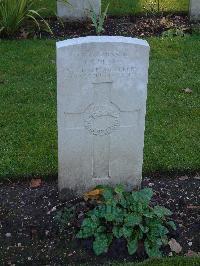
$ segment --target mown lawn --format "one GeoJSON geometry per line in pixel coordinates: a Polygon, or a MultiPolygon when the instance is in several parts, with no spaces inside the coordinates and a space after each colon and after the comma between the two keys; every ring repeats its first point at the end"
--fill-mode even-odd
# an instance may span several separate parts
{"type": "MultiPolygon", "coordinates": [[[[0,41],[0,48],[0,135],[0,179],[8,178],[25,177],[33,175],[49,176],[57,174],[57,142],[56,119],[56,76],[55,53],[55,40],[26,40],[24,41],[0,41]]],[[[145,149],[144,160],[144,174],[157,171],[194,171],[200,169],[200,144],[199,140],[200,124],[200,104],[199,100],[200,90],[200,36],[192,37],[168,39],[154,38],[149,39],[151,47],[151,55],[149,77],[148,108],[146,123],[145,149]],[[182,93],[182,89],[188,87],[194,90],[192,94],[182,93]]]]}
{"type": "MultiPolygon", "coordinates": [[[[109,12],[109,14],[114,15],[119,15],[130,14],[134,12],[135,11],[134,6],[134,0],[102,0],[102,10],[104,10],[107,4],[110,3],[109,12]]],[[[160,0],[160,11],[188,11],[189,0],[160,0]]],[[[137,8],[136,12],[149,12],[153,9],[155,12],[157,9],[157,0],[140,0],[140,4],[139,8],[137,8]],[[150,2],[156,3],[154,5],[150,4],[150,2]]],[[[38,0],[38,7],[45,7],[49,9],[49,10],[43,12],[46,16],[50,15],[54,15],[56,11],[56,0],[38,0]]]]}

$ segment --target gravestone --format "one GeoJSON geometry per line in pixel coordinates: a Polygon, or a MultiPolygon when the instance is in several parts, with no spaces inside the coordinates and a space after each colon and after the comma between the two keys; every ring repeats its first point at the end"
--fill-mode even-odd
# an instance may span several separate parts
{"type": "Polygon", "coordinates": [[[199,20],[200,22],[200,0],[190,0],[190,19],[193,21],[197,21],[199,20]]]}
{"type": "Polygon", "coordinates": [[[57,0],[57,13],[58,17],[63,18],[61,19],[75,21],[77,20],[82,21],[89,19],[89,10],[93,9],[97,15],[99,15],[101,11],[101,0],[69,0],[68,2],[69,4],[64,3],[62,0],[57,0]]]}
{"type": "Polygon", "coordinates": [[[143,151],[148,75],[149,53],[149,46],[146,41],[132,38],[122,37],[95,36],[91,37],[80,38],[57,42],[57,94],[58,116],[58,140],[59,162],[59,189],[61,192],[61,197],[68,197],[74,195],[80,195],[99,184],[105,184],[114,186],[117,184],[124,184],[128,190],[140,187],[142,176],[143,151]]]}

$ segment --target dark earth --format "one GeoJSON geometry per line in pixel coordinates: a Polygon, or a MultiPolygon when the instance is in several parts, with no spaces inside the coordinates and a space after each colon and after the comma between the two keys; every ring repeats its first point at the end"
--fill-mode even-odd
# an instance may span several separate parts
{"type": "MultiPolygon", "coordinates": [[[[105,22],[104,26],[104,30],[100,35],[111,35],[113,36],[118,35],[132,37],[141,37],[162,36],[163,33],[169,30],[178,30],[177,35],[191,34],[193,32],[199,33],[199,23],[191,23],[187,15],[183,13],[178,13],[176,14],[155,15],[147,16],[141,15],[136,17],[134,16],[108,16],[105,22]]],[[[29,26],[25,27],[19,32],[13,37],[19,39],[33,38],[51,38],[55,39],[72,38],[91,35],[96,35],[95,30],[90,21],[84,22],[62,22],[54,17],[46,19],[49,24],[52,31],[53,35],[45,31],[39,31],[31,30],[29,26]]],[[[174,35],[176,36],[176,32],[174,35]]]]}
{"type": "MultiPolygon", "coordinates": [[[[139,36],[141,37],[146,36],[146,37],[151,36],[159,36],[165,31],[171,28],[178,28],[183,30],[183,32],[191,32],[191,25],[189,21],[187,16],[181,15],[169,15],[165,17],[161,16],[145,17],[147,16],[135,17],[131,16],[117,17],[108,17],[105,22],[103,35],[113,35],[111,36],[119,35],[132,37],[139,36]]],[[[94,28],[90,22],[82,23],[64,23],[64,28],[59,21],[50,21],[51,26],[56,37],[76,37],[92,35],[96,35],[94,28]]]]}
{"type": "MultiPolygon", "coordinates": [[[[145,255],[143,251],[138,252],[136,256],[129,256],[126,249],[125,243],[121,240],[115,241],[106,255],[99,256],[95,256],[91,248],[91,241],[81,241],[76,239],[75,235],[84,217],[84,213],[90,208],[89,203],[81,199],[76,199],[72,202],[60,202],[58,196],[57,183],[54,181],[43,182],[36,188],[32,188],[29,181],[14,183],[4,183],[0,184],[0,265],[79,265],[86,262],[90,265],[101,265],[109,260],[126,261],[131,261],[145,259],[145,255]],[[71,207],[74,206],[76,218],[62,231],[56,219],[55,218],[60,210],[71,207]]],[[[170,233],[169,238],[174,238],[182,247],[182,251],[179,255],[194,255],[200,252],[200,177],[198,174],[193,176],[168,177],[160,177],[144,178],[142,187],[151,187],[154,192],[153,202],[166,207],[173,211],[172,219],[174,220],[178,227],[177,231],[170,233]]],[[[175,255],[168,246],[164,250],[164,254],[167,256],[175,255]]]]}

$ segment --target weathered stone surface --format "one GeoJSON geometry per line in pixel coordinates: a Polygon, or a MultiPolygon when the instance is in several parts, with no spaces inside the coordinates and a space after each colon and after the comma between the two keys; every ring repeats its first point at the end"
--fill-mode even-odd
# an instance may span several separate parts
{"type": "Polygon", "coordinates": [[[69,0],[68,2],[69,4],[64,3],[62,0],[57,0],[57,15],[65,20],[73,20],[71,21],[81,20],[79,21],[87,20],[89,16],[89,10],[91,10],[91,6],[92,7],[96,14],[100,14],[101,10],[101,0],[91,0],[93,1],[87,0],[69,0]]]}
{"type": "Polygon", "coordinates": [[[146,41],[137,39],[122,37],[90,37],[80,38],[63,41],[57,43],[57,80],[58,128],[59,172],[59,187],[60,191],[66,191],[66,189],[77,195],[90,189],[99,184],[104,184],[115,185],[121,183],[125,185],[127,189],[135,188],[140,186],[142,175],[143,152],[146,104],[148,75],[149,53],[149,46],[146,41]]]}
{"type": "Polygon", "coordinates": [[[190,19],[194,21],[198,21],[199,20],[200,22],[200,0],[190,0],[190,19]]]}

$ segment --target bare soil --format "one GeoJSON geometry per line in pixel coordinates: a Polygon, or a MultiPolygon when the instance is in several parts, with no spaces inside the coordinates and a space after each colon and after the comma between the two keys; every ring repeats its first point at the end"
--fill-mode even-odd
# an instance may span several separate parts
{"type": "MultiPolygon", "coordinates": [[[[126,36],[133,37],[141,37],[160,36],[165,31],[172,29],[181,29],[185,33],[190,33],[192,26],[187,16],[183,14],[176,14],[178,15],[155,16],[141,16],[135,17],[131,16],[113,17],[108,17],[105,22],[104,27],[104,32],[101,33],[101,35],[115,36],[116,35],[126,36]]],[[[64,23],[64,27],[58,20],[50,20],[50,24],[52,29],[53,29],[54,37],[59,38],[61,37],[68,38],[84,36],[92,35],[96,35],[95,30],[91,23],[89,22],[82,23],[76,22],[71,23],[69,22],[64,23]]]]}
{"type": "MultiPolygon", "coordinates": [[[[142,260],[147,257],[142,251],[135,256],[129,256],[124,242],[120,240],[114,242],[107,254],[98,257],[93,254],[91,247],[91,241],[80,241],[75,238],[75,234],[83,219],[84,213],[91,207],[81,199],[66,203],[59,200],[58,196],[57,183],[54,181],[44,182],[37,188],[31,188],[29,182],[7,183],[0,184],[0,265],[79,265],[86,262],[92,265],[99,265],[109,260],[126,261],[142,260]],[[58,210],[71,206],[74,206],[76,210],[76,217],[71,225],[62,232],[59,229],[58,224],[54,218],[58,210]]],[[[156,178],[144,178],[143,183],[143,187],[151,187],[154,192],[153,201],[157,204],[163,205],[173,211],[173,218],[178,227],[177,232],[171,232],[169,237],[175,238],[177,242],[181,245],[183,249],[180,255],[183,255],[187,253],[200,252],[200,177],[197,175],[192,177],[186,176],[173,177],[169,178],[164,177],[156,178]]],[[[164,249],[165,255],[170,256],[170,247],[164,249]]]]}

